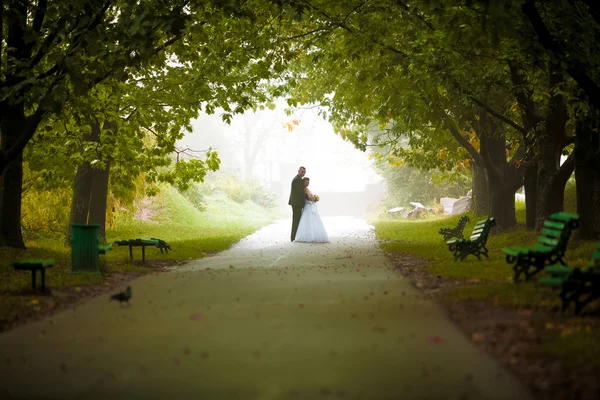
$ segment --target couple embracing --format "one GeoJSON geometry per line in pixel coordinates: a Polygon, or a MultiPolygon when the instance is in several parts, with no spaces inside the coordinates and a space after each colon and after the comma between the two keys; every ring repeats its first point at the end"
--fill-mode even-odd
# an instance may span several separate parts
{"type": "Polygon", "coordinates": [[[310,179],[305,177],[306,171],[305,167],[300,167],[296,176],[292,181],[289,203],[292,207],[293,213],[293,218],[291,236],[291,242],[329,242],[327,234],[318,212],[316,203],[319,199],[318,196],[312,194],[308,187],[310,183],[310,179]]]}

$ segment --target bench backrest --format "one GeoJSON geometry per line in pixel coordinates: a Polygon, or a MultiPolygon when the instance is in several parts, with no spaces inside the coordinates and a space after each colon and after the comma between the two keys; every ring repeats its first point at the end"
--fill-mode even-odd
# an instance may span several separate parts
{"type": "Polygon", "coordinates": [[[486,243],[490,231],[492,227],[496,225],[495,218],[486,218],[488,219],[478,221],[469,239],[474,242],[481,242],[486,243]]]}
{"type": "Polygon", "coordinates": [[[579,226],[579,217],[577,214],[573,214],[561,212],[561,213],[552,214],[549,219],[544,222],[542,230],[542,234],[538,239],[536,247],[543,249],[550,250],[559,254],[564,254],[566,250],[572,231],[579,226]]]}
{"type": "Polygon", "coordinates": [[[457,229],[461,230],[462,231],[466,225],[470,220],[471,219],[467,216],[462,216],[464,217],[461,217],[457,225],[457,229]]]}

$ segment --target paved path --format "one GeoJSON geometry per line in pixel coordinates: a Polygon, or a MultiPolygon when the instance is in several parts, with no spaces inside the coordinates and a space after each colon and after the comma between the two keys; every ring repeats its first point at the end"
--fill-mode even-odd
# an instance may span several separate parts
{"type": "Polygon", "coordinates": [[[328,244],[288,243],[288,221],[282,221],[265,228],[216,256],[194,261],[168,274],[146,276],[134,281],[132,306],[121,308],[104,295],[71,310],[0,335],[0,399],[174,399],[223,400],[328,399],[530,399],[516,379],[502,370],[495,362],[474,347],[431,302],[419,299],[418,292],[396,272],[378,247],[372,229],[362,220],[347,218],[324,219],[332,241],[328,244]]]}

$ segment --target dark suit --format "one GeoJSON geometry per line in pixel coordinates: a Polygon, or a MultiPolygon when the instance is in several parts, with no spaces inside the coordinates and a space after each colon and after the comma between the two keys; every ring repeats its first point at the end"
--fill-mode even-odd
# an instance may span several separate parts
{"type": "Polygon", "coordinates": [[[293,214],[293,220],[291,234],[291,241],[294,241],[300,220],[305,200],[304,185],[302,177],[298,175],[292,180],[291,187],[291,191],[289,200],[288,204],[292,206],[293,214]]]}

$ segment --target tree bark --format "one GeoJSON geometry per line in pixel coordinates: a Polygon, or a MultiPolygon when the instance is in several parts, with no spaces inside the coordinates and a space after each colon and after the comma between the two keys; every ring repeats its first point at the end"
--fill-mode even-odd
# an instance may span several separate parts
{"type": "MultiPolygon", "coordinates": [[[[22,165],[22,153],[19,153],[6,167],[3,172],[1,181],[2,187],[2,195],[0,199],[0,245],[5,246],[24,249],[26,248],[23,240],[21,228],[21,195],[23,174],[22,165]]],[[[2,118],[0,126],[0,151],[6,151],[11,148],[20,135],[23,126],[25,122],[24,108],[23,103],[11,105],[5,102],[0,105],[2,108],[2,118]]]]}
{"type": "Polygon", "coordinates": [[[106,234],[106,214],[109,178],[110,162],[106,161],[106,169],[94,169],[92,173],[92,183],[91,198],[89,210],[89,216],[88,220],[90,224],[99,224],[100,226],[98,230],[99,235],[102,241],[105,242],[106,234]]]}
{"type": "MultiPolygon", "coordinates": [[[[0,173],[2,177],[2,195],[0,199],[0,245],[5,246],[24,249],[25,245],[22,237],[21,222],[22,160],[22,148],[19,144],[23,132],[32,127],[25,115],[25,108],[23,100],[14,101],[5,100],[0,103],[0,168],[0,173]],[[10,153],[10,157],[5,156],[10,153]]],[[[27,12],[27,2],[10,2],[8,10],[10,17],[7,21],[6,56],[17,61],[26,62],[29,58],[30,50],[25,40],[25,32],[27,12]]],[[[1,83],[12,83],[15,72],[15,63],[6,63],[4,73],[5,77],[1,83]]],[[[35,112],[31,117],[38,116],[35,112]]]]}
{"type": "Polygon", "coordinates": [[[533,161],[531,162],[527,162],[524,167],[525,170],[524,175],[524,184],[526,204],[526,228],[531,230],[535,229],[536,221],[536,212],[538,196],[537,189],[537,163],[533,161]]]}
{"type": "Polygon", "coordinates": [[[515,205],[515,195],[516,189],[514,189],[509,185],[496,185],[490,184],[490,196],[491,200],[490,205],[490,216],[495,218],[498,226],[503,229],[508,229],[513,227],[517,224],[515,205]]]}
{"type": "Polygon", "coordinates": [[[71,224],[76,223],[83,224],[87,224],[92,190],[92,180],[94,172],[89,162],[85,162],[79,166],[75,177],[73,189],[73,198],[71,206],[70,222],[69,227],[69,238],[71,231],[71,224]]]}
{"type": "MultiPolygon", "coordinates": [[[[71,235],[71,224],[76,223],[83,224],[87,224],[88,220],[94,175],[94,171],[88,161],[85,161],[78,167],[74,182],[73,191],[73,198],[71,206],[70,221],[68,229],[68,239],[71,235]]],[[[82,136],[82,142],[99,141],[100,130],[98,124],[94,121],[90,122],[91,131],[82,136]]],[[[84,152],[83,144],[81,144],[81,151],[84,152]]]]}
{"type": "Polygon", "coordinates": [[[499,227],[503,229],[508,229],[513,227],[517,224],[515,206],[515,193],[517,189],[523,185],[523,181],[524,169],[519,167],[517,163],[507,161],[506,156],[506,137],[502,127],[497,126],[493,119],[489,118],[485,112],[481,112],[477,128],[480,141],[480,150],[482,158],[485,163],[487,172],[489,190],[490,208],[490,216],[496,218],[496,222],[499,227]]]}
{"type": "Polygon", "coordinates": [[[577,204],[577,211],[580,217],[580,224],[577,234],[581,239],[595,240],[600,237],[600,136],[596,131],[599,125],[597,119],[598,113],[594,113],[594,116],[589,116],[577,124],[575,143],[575,169],[577,204]]]}
{"type": "Polygon", "coordinates": [[[487,174],[485,168],[474,163],[472,165],[472,202],[473,212],[475,216],[486,216],[490,214],[490,207],[489,188],[487,174]]]}
{"type": "MultiPolygon", "coordinates": [[[[536,209],[536,229],[540,230],[545,220],[553,213],[563,211],[564,201],[564,189],[567,181],[572,171],[572,162],[567,163],[561,174],[560,161],[563,149],[568,144],[566,132],[566,124],[568,120],[568,110],[561,94],[556,94],[549,100],[548,111],[545,117],[545,129],[539,136],[537,141],[538,157],[537,193],[539,197],[538,205],[536,209]]],[[[559,74],[550,72],[549,86],[553,88],[562,80],[559,74]]]]}

